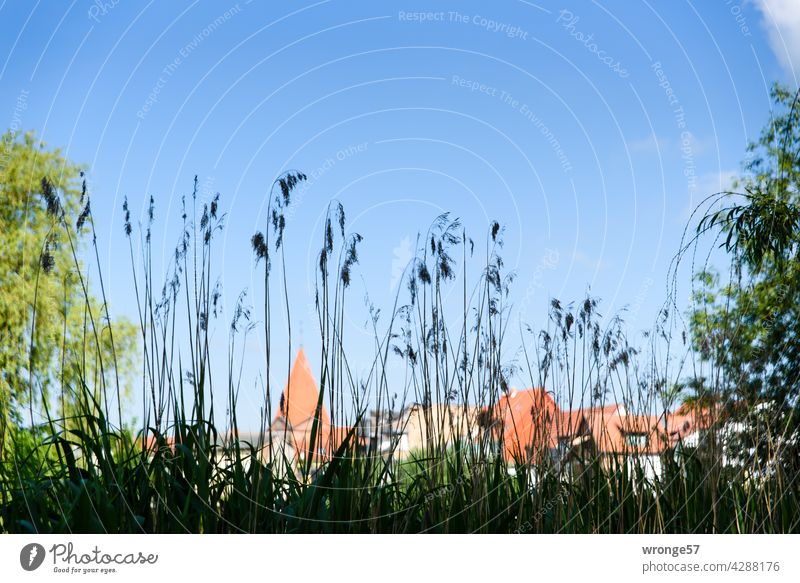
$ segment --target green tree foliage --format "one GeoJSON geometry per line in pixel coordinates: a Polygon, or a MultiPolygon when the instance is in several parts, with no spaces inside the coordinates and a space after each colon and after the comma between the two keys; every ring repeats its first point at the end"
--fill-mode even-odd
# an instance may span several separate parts
{"type": "Polygon", "coordinates": [[[93,227],[88,194],[85,190],[80,167],[71,163],[57,150],[48,149],[31,134],[17,135],[5,133],[0,144],[0,377],[0,447],[8,431],[22,421],[25,407],[32,404],[39,410],[47,404],[49,413],[67,416],[72,408],[77,384],[84,383],[98,393],[104,388],[123,389],[118,385],[130,377],[136,335],[133,326],[125,321],[115,321],[112,334],[106,304],[91,293],[97,286],[79,259],[85,241],[93,239],[93,227]]]}
{"type": "Polygon", "coordinates": [[[774,105],[770,121],[763,130],[758,141],[749,146],[749,159],[744,166],[745,173],[734,186],[738,193],[723,193],[711,202],[728,203],[722,210],[706,213],[697,231],[715,233],[730,256],[732,267],[730,281],[724,282],[713,272],[701,272],[696,279],[699,285],[691,318],[692,341],[701,356],[715,365],[714,377],[695,387],[701,400],[722,403],[727,418],[746,428],[734,449],[768,463],[797,463],[799,456],[800,338],[800,157],[800,110],[795,95],[777,84],[772,90],[774,105]]]}

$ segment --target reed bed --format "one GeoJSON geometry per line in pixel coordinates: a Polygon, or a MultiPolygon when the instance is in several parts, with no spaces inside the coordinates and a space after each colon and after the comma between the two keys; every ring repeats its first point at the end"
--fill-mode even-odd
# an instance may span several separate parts
{"type": "MultiPolygon", "coordinates": [[[[61,363],[76,374],[53,373],[55,378],[79,380],[60,386],[61,396],[34,395],[29,404],[31,423],[6,430],[0,466],[0,530],[7,532],[82,533],[782,533],[800,531],[800,488],[795,470],[764,472],[722,464],[721,448],[669,449],[662,457],[662,472],[654,478],[624,456],[584,459],[579,473],[521,450],[509,461],[502,438],[484,425],[456,440],[446,440],[447,404],[494,412],[515,377],[547,390],[562,410],[622,402],[629,411],[653,414],[675,406],[678,377],[690,374],[691,349],[674,337],[673,320],[666,310],[640,347],[631,346],[623,319],[601,317],[599,301],[589,297],[573,305],[551,300],[548,323],[539,331],[514,320],[510,293],[514,280],[501,261],[503,229],[495,222],[479,240],[470,240],[460,222],[442,214],[419,236],[417,254],[407,267],[394,305],[382,315],[370,305],[374,349],[368,374],[356,376],[348,356],[346,316],[362,239],[348,230],[343,207],[331,203],[319,242],[316,289],[319,401],[330,413],[332,425],[345,428],[334,451],[315,456],[313,443],[326,439],[323,426],[313,427],[310,454],[299,460],[287,447],[288,434],[268,430],[291,363],[274,359],[276,342],[294,352],[290,283],[284,274],[286,213],[305,175],[292,171],[274,182],[265,230],[254,234],[250,245],[264,282],[263,302],[255,309],[241,295],[229,323],[228,354],[221,357],[210,349],[209,320],[221,316],[212,245],[225,224],[218,198],[199,202],[196,188],[184,199],[182,232],[164,278],[155,277],[150,243],[156,204],[151,197],[148,220],[140,231],[132,226],[127,201],[123,213],[137,300],[141,369],[136,385],[144,404],[139,426],[126,425],[117,362],[104,362],[102,371],[88,371],[80,354],[69,354],[61,363]],[[237,402],[242,382],[242,345],[251,333],[264,336],[261,430],[247,435],[239,430],[237,402]],[[373,445],[385,417],[366,425],[371,410],[390,411],[418,402],[428,434],[423,449],[401,457],[397,440],[386,450],[373,445]],[[508,347],[509,332],[521,330],[522,347],[508,347]],[[67,415],[53,403],[62,398],[74,404],[67,415]],[[277,320],[289,322],[288,334],[275,332],[277,320]],[[390,373],[390,362],[402,362],[403,374],[390,373]]],[[[114,340],[102,279],[100,307],[86,298],[85,350],[100,354],[98,343],[114,340]]],[[[68,241],[80,236],[53,203],[53,219],[68,241]]],[[[95,229],[88,205],[83,223],[95,229]]],[[[75,272],[85,269],[75,254],[75,272]]]]}

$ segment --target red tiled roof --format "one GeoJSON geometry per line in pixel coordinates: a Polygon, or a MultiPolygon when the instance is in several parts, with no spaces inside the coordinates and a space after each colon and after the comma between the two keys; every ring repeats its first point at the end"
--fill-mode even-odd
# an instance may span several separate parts
{"type": "Polygon", "coordinates": [[[496,417],[500,425],[497,430],[503,437],[505,459],[510,460],[520,458],[526,460],[540,455],[546,450],[557,446],[556,420],[560,413],[554,400],[542,387],[520,391],[512,390],[500,398],[496,407],[496,417]]]}
{"type": "Polygon", "coordinates": [[[583,409],[570,413],[582,415],[586,421],[597,451],[605,454],[618,453],[655,454],[664,451],[667,445],[667,437],[660,417],[654,416],[628,414],[623,406],[616,404],[607,406],[583,409]],[[628,438],[633,435],[644,437],[644,444],[632,443],[628,438]]]}
{"type": "Polygon", "coordinates": [[[669,444],[661,417],[628,414],[622,406],[617,404],[562,412],[547,391],[541,388],[513,391],[499,399],[493,418],[495,434],[503,437],[505,458],[510,461],[520,457],[526,461],[539,456],[547,450],[557,448],[561,439],[573,439],[590,436],[598,453],[624,453],[653,454],[662,452],[669,444]],[[640,438],[644,443],[635,443],[640,438]]]}
{"type": "Polygon", "coordinates": [[[693,408],[684,403],[673,413],[667,415],[667,429],[669,436],[670,442],[674,444],[684,439],[691,434],[697,431],[709,428],[714,423],[713,413],[709,408],[697,409],[693,408]]]}

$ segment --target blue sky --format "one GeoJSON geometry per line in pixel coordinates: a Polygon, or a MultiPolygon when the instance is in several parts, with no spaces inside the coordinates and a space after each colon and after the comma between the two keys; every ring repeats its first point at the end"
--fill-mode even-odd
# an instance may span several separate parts
{"type": "MultiPolygon", "coordinates": [[[[726,187],[769,113],[768,85],[777,80],[795,85],[793,61],[800,62],[800,10],[793,0],[482,2],[260,2],[171,3],[76,0],[70,3],[4,2],[0,5],[0,108],[7,127],[36,130],[41,138],[87,166],[105,272],[115,312],[133,316],[131,278],[121,216],[123,196],[142,217],[150,194],[156,198],[159,225],[153,242],[157,255],[168,259],[176,241],[180,196],[189,193],[196,173],[204,198],[220,191],[228,225],[220,243],[220,266],[228,314],[240,290],[249,288],[257,306],[260,271],[255,271],[248,238],[265,224],[265,199],[272,180],[287,168],[302,169],[311,178],[291,211],[286,244],[293,317],[312,359],[316,363],[315,319],[309,311],[323,213],[332,197],[344,202],[352,229],[364,236],[359,270],[351,291],[350,354],[355,368],[366,365],[371,339],[364,331],[363,295],[386,311],[391,307],[399,268],[408,258],[416,238],[440,212],[451,211],[479,241],[493,219],[506,226],[505,262],[516,273],[515,310],[534,326],[543,326],[549,297],[578,301],[588,291],[601,298],[604,315],[626,309],[632,329],[647,328],[665,299],[667,270],[691,210],[704,196],[726,187]]],[[[243,389],[244,410],[255,411],[260,400],[250,378],[243,389]]],[[[257,363],[261,340],[254,336],[249,352],[257,363]]],[[[215,334],[223,348],[228,326],[221,322],[215,334]]]]}

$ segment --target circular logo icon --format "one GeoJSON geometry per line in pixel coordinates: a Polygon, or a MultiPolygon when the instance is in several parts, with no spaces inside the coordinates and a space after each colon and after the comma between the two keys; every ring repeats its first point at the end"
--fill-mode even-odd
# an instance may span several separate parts
{"type": "Polygon", "coordinates": [[[33,571],[41,566],[45,558],[46,553],[44,547],[37,543],[30,543],[23,547],[20,553],[20,563],[23,569],[27,571],[33,571]]]}

